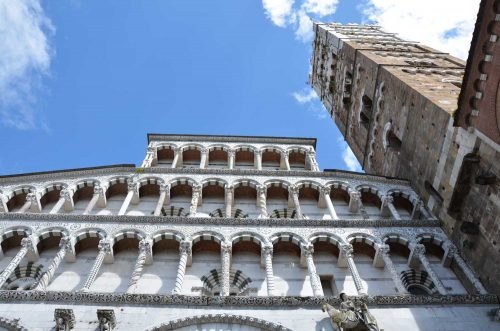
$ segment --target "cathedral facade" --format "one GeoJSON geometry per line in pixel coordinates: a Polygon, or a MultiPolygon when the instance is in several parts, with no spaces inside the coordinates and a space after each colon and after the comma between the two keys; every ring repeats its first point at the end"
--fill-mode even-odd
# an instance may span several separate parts
{"type": "Polygon", "coordinates": [[[315,155],[316,139],[295,138],[150,134],[145,158],[141,166],[121,165],[5,176],[0,177],[0,233],[1,237],[0,282],[0,329],[11,330],[296,330],[406,330],[498,330],[498,298],[487,291],[442,228],[438,219],[412,188],[409,181],[385,176],[338,171],[320,171],[315,155]]]}

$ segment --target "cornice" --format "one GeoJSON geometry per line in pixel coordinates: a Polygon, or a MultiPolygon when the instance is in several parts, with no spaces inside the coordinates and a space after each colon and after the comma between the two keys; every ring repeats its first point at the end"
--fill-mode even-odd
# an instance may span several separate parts
{"type": "MultiPolygon", "coordinates": [[[[36,291],[8,291],[2,290],[0,294],[0,302],[47,302],[55,302],[75,304],[87,304],[140,305],[203,306],[233,307],[238,306],[265,307],[319,307],[325,302],[335,306],[340,304],[340,297],[309,297],[287,296],[257,297],[241,297],[237,296],[219,297],[172,295],[150,294],[107,293],[91,292],[36,291]]],[[[495,305],[499,303],[498,297],[494,295],[447,295],[419,296],[408,295],[404,296],[369,296],[363,299],[369,306],[404,306],[427,305],[465,305],[482,304],[495,305]]]]}
{"type": "Polygon", "coordinates": [[[345,228],[353,228],[357,227],[364,228],[389,227],[440,227],[440,220],[413,220],[409,219],[405,220],[383,219],[374,220],[358,219],[331,220],[327,219],[310,219],[270,218],[228,218],[194,217],[141,216],[115,215],[83,215],[61,214],[18,213],[0,213],[0,220],[25,221],[77,222],[86,223],[123,223],[138,224],[142,225],[147,224],[175,224],[198,225],[217,225],[240,226],[244,225],[255,226],[314,227],[345,228]]]}
{"type": "Polygon", "coordinates": [[[286,144],[307,145],[316,146],[316,138],[285,137],[252,136],[231,136],[201,135],[180,135],[158,134],[150,133],[148,136],[148,142],[155,141],[165,141],[169,142],[174,141],[190,141],[207,142],[250,143],[281,144],[286,144]]]}
{"type": "Polygon", "coordinates": [[[34,174],[25,174],[0,178],[0,184],[11,184],[21,182],[25,183],[30,181],[51,180],[61,180],[69,178],[82,177],[94,177],[100,175],[104,175],[129,173],[130,175],[137,174],[157,174],[198,175],[204,175],[219,176],[223,175],[240,176],[265,176],[277,178],[288,177],[322,178],[333,179],[351,179],[381,183],[404,185],[409,185],[407,180],[359,173],[345,172],[340,170],[324,172],[319,171],[285,170],[268,170],[246,169],[219,169],[211,168],[207,169],[191,168],[186,168],[178,169],[154,167],[150,168],[122,167],[111,167],[111,168],[80,170],[73,171],[69,170],[52,171],[48,173],[34,174]]]}

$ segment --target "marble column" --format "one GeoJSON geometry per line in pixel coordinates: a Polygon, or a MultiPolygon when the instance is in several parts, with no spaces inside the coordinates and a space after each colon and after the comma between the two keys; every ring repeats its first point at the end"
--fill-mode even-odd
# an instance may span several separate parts
{"type": "Polygon", "coordinates": [[[283,151],[281,154],[281,164],[280,168],[284,170],[290,170],[289,155],[288,151],[283,151]]]}
{"type": "Polygon", "coordinates": [[[422,244],[413,244],[409,246],[411,250],[409,261],[410,266],[412,265],[414,260],[418,260],[421,264],[423,268],[427,273],[432,280],[436,288],[441,295],[446,295],[447,291],[443,284],[433,269],[430,263],[425,255],[425,246],[422,244]]]}
{"type": "Polygon", "coordinates": [[[71,250],[72,241],[70,237],[63,237],[60,239],[59,246],[60,248],[48,268],[43,274],[34,289],[36,290],[45,291],[52,280],[56,272],[64,258],[67,252],[71,250]]]}
{"type": "Polygon", "coordinates": [[[228,165],[229,169],[234,169],[235,163],[235,154],[236,154],[235,150],[230,149],[227,153],[228,153],[228,165]]]}
{"type": "Polygon", "coordinates": [[[163,183],[162,182],[159,189],[160,193],[158,201],[154,212],[154,216],[161,216],[161,214],[163,207],[169,203],[170,197],[170,185],[163,183]]]}
{"type": "Polygon", "coordinates": [[[403,284],[398,272],[395,267],[390,256],[390,249],[389,245],[378,245],[376,254],[375,261],[379,258],[383,259],[384,266],[390,273],[395,286],[399,294],[404,295],[408,294],[408,292],[403,284]]]}
{"type": "Polygon", "coordinates": [[[273,252],[273,246],[270,244],[265,245],[261,246],[261,259],[264,265],[266,274],[267,294],[269,296],[274,296],[275,294],[275,290],[274,277],[272,260],[273,252]]]}
{"type": "Polygon", "coordinates": [[[30,212],[37,213],[41,212],[42,208],[40,201],[36,192],[28,192],[26,196],[26,201],[25,203],[18,212],[19,213],[23,213],[30,212]]]}
{"type": "Polygon", "coordinates": [[[341,244],[341,249],[352,277],[355,284],[355,286],[359,295],[366,295],[367,293],[355,264],[353,257],[353,246],[350,244],[343,244],[342,246],[341,244]]]}
{"type": "Polygon", "coordinates": [[[256,169],[258,170],[262,170],[262,151],[260,150],[255,150],[254,153],[254,164],[256,169]]]}
{"type": "Polygon", "coordinates": [[[349,206],[349,211],[352,213],[358,213],[360,209],[361,205],[361,193],[360,193],[357,191],[353,191],[349,192],[350,197],[349,206]]]}
{"type": "Polygon", "coordinates": [[[135,199],[138,203],[138,184],[135,182],[133,182],[132,181],[127,183],[128,191],[127,195],[118,213],[118,215],[125,215],[130,204],[135,199]]]}
{"type": "Polygon", "coordinates": [[[411,219],[419,219],[420,217],[420,211],[423,205],[423,201],[420,199],[416,199],[413,203],[413,209],[411,215],[411,219]]]}
{"type": "Polygon", "coordinates": [[[12,274],[29,251],[34,251],[36,247],[30,237],[26,237],[21,240],[21,247],[17,254],[9,263],[5,269],[1,272],[0,277],[0,289],[4,285],[7,280],[12,274]]]}
{"type": "Polygon", "coordinates": [[[106,197],[104,191],[104,190],[101,186],[97,185],[96,184],[93,188],[94,193],[89,203],[83,213],[83,215],[86,215],[90,214],[97,204],[98,205],[99,205],[99,201],[101,201],[101,206],[105,208],[106,202],[106,197]]]}
{"type": "Polygon", "coordinates": [[[314,296],[324,296],[323,290],[321,284],[321,282],[316,270],[313,258],[314,248],[315,247],[311,244],[307,245],[301,245],[301,253],[304,259],[308,269],[309,277],[314,296]]]}
{"type": "Polygon", "coordinates": [[[267,205],[267,200],[266,202],[267,196],[267,187],[264,185],[258,185],[257,188],[257,204],[259,208],[260,211],[259,218],[268,218],[267,205]]]}
{"type": "Polygon", "coordinates": [[[180,157],[181,159],[181,154],[182,152],[180,148],[174,148],[174,156],[171,168],[177,168],[179,163],[180,157]]]}
{"type": "Polygon", "coordinates": [[[302,212],[299,199],[299,188],[296,186],[294,185],[289,187],[289,194],[291,194],[294,205],[295,211],[296,209],[297,218],[302,219],[304,218],[302,212]]]}
{"type": "Polygon", "coordinates": [[[172,294],[179,294],[182,292],[182,288],[185,274],[186,268],[188,261],[192,254],[192,245],[191,241],[182,241],[179,246],[180,259],[179,262],[176,276],[174,289],[172,290],[172,294]]]}
{"type": "Polygon", "coordinates": [[[311,172],[312,171],[320,171],[319,167],[316,160],[316,154],[314,150],[312,149],[306,152],[308,162],[309,162],[311,172]]]}
{"type": "Polygon", "coordinates": [[[202,191],[202,187],[200,185],[196,184],[192,186],[192,197],[191,201],[189,217],[195,217],[197,213],[197,208],[199,204],[201,196],[202,191]]]}
{"type": "Polygon", "coordinates": [[[4,212],[6,213],[8,212],[7,201],[6,197],[1,192],[0,194],[0,212],[4,212]]]}
{"type": "Polygon", "coordinates": [[[200,169],[205,169],[207,166],[208,160],[208,156],[209,150],[205,148],[204,147],[201,151],[200,165],[200,169]]]}
{"type": "Polygon", "coordinates": [[[71,192],[69,189],[62,189],[60,192],[60,197],[58,201],[49,213],[50,214],[57,214],[63,206],[65,212],[70,212],[75,209],[74,208],[74,203],[71,192]]]}
{"type": "Polygon", "coordinates": [[[330,215],[333,220],[338,220],[339,218],[337,214],[331,199],[330,197],[331,189],[330,187],[321,187],[320,190],[320,192],[323,198],[327,208],[328,208],[329,212],[330,215]]]}
{"type": "Polygon", "coordinates": [[[231,260],[232,248],[232,244],[228,242],[222,242],[221,245],[221,279],[220,292],[221,296],[229,296],[230,292],[230,270],[231,260]]]}
{"type": "Polygon", "coordinates": [[[112,245],[110,241],[106,239],[101,239],[98,245],[98,249],[99,251],[91,270],[83,287],[81,290],[84,291],[88,291],[96,279],[103,262],[106,256],[112,255],[112,245]]]}
{"type": "Polygon", "coordinates": [[[477,294],[488,294],[487,290],[484,287],[474,273],[469,267],[460,255],[458,249],[452,243],[445,244],[445,251],[446,249],[445,255],[443,259],[443,265],[450,266],[453,261],[455,262],[456,266],[460,269],[471,285],[476,293],[477,294]]]}
{"type": "Polygon", "coordinates": [[[144,239],[139,242],[139,252],[128,286],[127,293],[133,292],[137,286],[137,284],[142,275],[144,268],[145,263],[146,265],[147,258],[151,253],[152,244],[150,239],[144,239]]]}
{"type": "Polygon", "coordinates": [[[225,217],[232,217],[232,208],[234,201],[234,187],[232,186],[226,185],[225,188],[225,217]]]}
{"type": "Polygon", "coordinates": [[[393,202],[394,200],[393,196],[388,195],[383,197],[381,207],[381,216],[383,217],[387,217],[391,214],[393,218],[397,220],[401,220],[401,218],[399,214],[394,206],[393,202]]]}

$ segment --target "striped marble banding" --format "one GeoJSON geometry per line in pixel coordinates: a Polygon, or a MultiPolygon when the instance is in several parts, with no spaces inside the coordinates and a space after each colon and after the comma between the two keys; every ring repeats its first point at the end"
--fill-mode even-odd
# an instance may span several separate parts
{"type": "Polygon", "coordinates": [[[251,233],[243,233],[235,236],[232,240],[233,245],[239,242],[251,242],[255,243],[259,245],[262,245],[263,241],[262,239],[258,237],[258,235],[251,233]]]}
{"type": "MultiPolygon", "coordinates": [[[[248,218],[249,215],[244,213],[244,211],[240,209],[234,209],[234,207],[231,211],[231,217],[234,218],[248,218]]],[[[225,210],[219,208],[209,213],[210,218],[211,217],[226,217],[225,212],[225,210]]]]}
{"type": "Polygon", "coordinates": [[[180,234],[173,232],[161,232],[163,233],[158,233],[153,236],[153,243],[156,243],[162,240],[174,240],[180,243],[180,242],[184,240],[184,237],[180,234]]]}
{"type": "Polygon", "coordinates": [[[77,190],[87,187],[93,187],[99,184],[100,183],[96,180],[85,180],[77,183],[75,187],[76,187],[76,191],[77,190]]]}
{"type": "Polygon", "coordinates": [[[175,145],[171,144],[162,144],[156,147],[158,151],[167,149],[169,150],[173,150],[177,147],[175,145]]]}
{"type": "Polygon", "coordinates": [[[161,211],[161,215],[163,216],[180,217],[188,216],[189,215],[189,211],[182,207],[170,206],[168,207],[162,207],[161,211]]]}
{"type": "Polygon", "coordinates": [[[59,191],[67,187],[67,185],[62,183],[54,183],[44,188],[42,196],[52,191],[58,190],[59,191]]]}
{"type": "Polygon", "coordinates": [[[330,243],[339,248],[341,244],[342,243],[340,239],[334,237],[334,236],[327,234],[319,234],[311,237],[309,241],[313,244],[320,242],[323,242],[330,243]]]}
{"type": "Polygon", "coordinates": [[[423,270],[422,271],[418,271],[411,269],[410,270],[402,271],[400,275],[403,284],[407,290],[413,286],[424,289],[429,295],[438,294],[438,291],[427,272],[423,270]]]}
{"type": "Polygon", "coordinates": [[[256,181],[252,180],[239,180],[233,184],[234,188],[241,187],[248,187],[248,186],[252,188],[256,189],[256,187],[260,184],[256,181]]]}
{"type": "MultiPolygon", "coordinates": [[[[209,292],[221,286],[222,273],[220,269],[213,269],[208,274],[201,277],[201,280],[204,284],[203,288],[209,292]]],[[[230,270],[230,283],[232,287],[236,287],[239,291],[238,293],[245,291],[248,286],[252,281],[251,278],[247,277],[241,270],[230,270]]]]}
{"type": "Polygon", "coordinates": [[[332,189],[340,189],[345,191],[349,193],[353,190],[347,183],[343,182],[336,181],[334,182],[330,182],[325,185],[326,186],[331,188],[332,189]]]}
{"type": "Polygon", "coordinates": [[[40,242],[45,239],[52,237],[63,237],[68,235],[68,234],[67,230],[63,229],[53,228],[54,229],[46,230],[42,230],[44,231],[38,234],[37,235],[38,242],[40,242]]]}
{"type": "Polygon", "coordinates": [[[304,242],[301,238],[294,234],[288,233],[283,233],[281,234],[277,234],[270,238],[270,242],[274,245],[280,242],[288,242],[293,243],[299,246],[300,246],[300,244],[304,242]]]}
{"type": "Polygon", "coordinates": [[[159,185],[165,182],[160,178],[153,177],[149,177],[147,178],[142,178],[139,182],[139,188],[143,186],[152,184],[153,185],[159,185]]]}
{"type": "Polygon", "coordinates": [[[40,278],[43,273],[44,269],[44,266],[40,264],[33,262],[28,262],[26,265],[18,266],[15,269],[12,275],[6,280],[6,284],[9,284],[20,278],[31,278],[35,279],[35,282],[40,278]]]}
{"type": "Polygon", "coordinates": [[[309,181],[303,181],[295,184],[299,189],[306,188],[311,188],[316,190],[319,191],[321,184],[315,182],[309,181]]]}
{"type": "Polygon", "coordinates": [[[364,243],[376,249],[377,243],[376,239],[372,238],[365,234],[356,234],[348,237],[347,240],[350,244],[359,243],[364,243]]]}
{"type": "Polygon", "coordinates": [[[272,187],[278,187],[283,188],[287,190],[290,185],[290,184],[284,181],[278,180],[272,180],[264,183],[264,184],[268,189],[272,187]]]}
{"type": "Polygon", "coordinates": [[[192,150],[196,150],[201,151],[203,148],[203,146],[194,144],[189,144],[181,147],[182,152],[192,150]]]}
{"type": "Polygon", "coordinates": [[[193,245],[202,240],[211,241],[213,241],[220,244],[220,243],[224,241],[222,235],[211,232],[206,232],[202,233],[199,233],[194,235],[192,241],[192,243],[193,245]]]}
{"type": "Polygon", "coordinates": [[[271,214],[268,216],[271,218],[296,218],[296,210],[293,208],[284,208],[282,209],[277,209],[273,210],[271,214]]]}
{"type": "Polygon", "coordinates": [[[255,147],[248,145],[242,145],[234,147],[234,150],[237,152],[242,151],[246,151],[254,153],[253,152],[255,151],[255,147]]]}
{"type": "Polygon", "coordinates": [[[9,200],[16,196],[23,194],[26,194],[32,192],[36,192],[36,190],[34,187],[30,186],[22,186],[14,189],[10,194],[6,195],[7,200],[9,200]]]}
{"type": "Polygon", "coordinates": [[[187,185],[192,186],[196,184],[197,183],[193,180],[189,178],[183,177],[185,178],[179,178],[175,179],[172,181],[170,183],[171,188],[172,188],[179,185],[187,185]]]}
{"type": "Polygon", "coordinates": [[[376,188],[372,186],[368,185],[360,185],[355,189],[361,193],[371,193],[379,197],[380,199],[380,191],[376,188]]]}
{"type": "Polygon", "coordinates": [[[207,179],[203,180],[202,185],[203,189],[204,188],[208,186],[219,186],[224,188],[227,183],[225,180],[216,178],[209,178],[211,179],[207,179]]]}
{"type": "Polygon", "coordinates": [[[75,243],[77,243],[82,240],[89,238],[96,238],[103,239],[106,237],[106,233],[102,230],[96,229],[89,229],[85,230],[76,235],[75,239],[75,243]]]}
{"type": "Polygon", "coordinates": [[[226,152],[230,149],[229,146],[225,145],[212,145],[207,147],[210,152],[213,151],[226,151],[226,152]]]}
{"type": "Polygon", "coordinates": [[[130,177],[122,176],[118,176],[120,177],[115,177],[110,179],[108,182],[108,188],[116,184],[124,184],[128,182],[129,178],[130,177]]]}
{"type": "Polygon", "coordinates": [[[400,244],[406,246],[410,245],[409,244],[409,240],[397,234],[391,234],[384,237],[383,242],[387,244],[394,243],[400,244]]]}
{"type": "Polygon", "coordinates": [[[118,234],[114,235],[113,239],[113,243],[116,243],[123,239],[129,238],[133,238],[139,240],[139,241],[145,238],[145,236],[139,232],[137,231],[131,230],[127,230],[125,231],[119,232],[118,234]]]}
{"type": "Polygon", "coordinates": [[[2,234],[1,238],[1,242],[12,237],[17,236],[27,237],[28,236],[32,233],[31,232],[28,228],[24,228],[20,227],[18,228],[14,228],[8,229],[2,234]]]}
{"type": "Polygon", "coordinates": [[[431,234],[422,234],[424,235],[419,235],[417,238],[417,242],[423,244],[432,244],[442,248],[445,242],[441,237],[431,234]]]}
{"type": "Polygon", "coordinates": [[[290,153],[296,153],[303,154],[305,155],[307,151],[305,148],[299,147],[293,146],[295,147],[291,147],[286,150],[290,153]]]}

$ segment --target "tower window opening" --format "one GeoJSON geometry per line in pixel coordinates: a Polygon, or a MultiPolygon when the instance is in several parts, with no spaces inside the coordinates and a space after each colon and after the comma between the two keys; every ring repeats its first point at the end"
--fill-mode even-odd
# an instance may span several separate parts
{"type": "Polygon", "coordinates": [[[402,141],[396,136],[392,130],[389,130],[386,137],[388,145],[388,148],[390,148],[396,151],[398,151],[400,150],[402,145],[402,141]]]}
{"type": "Polygon", "coordinates": [[[370,119],[372,114],[373,103],[371,99],[367,96],[363,94],[362,101],[362,106],[359,119],[361,124],[367,129],[369,128],[370,119]]]}
{"type": "Polygon", "coordinates": [[[344,83],[343,100],[342,98],[344,105],[348,106],[349,104],[350,106],[350,101],[352,89],[352,73],[348,72],[345,73],[344,83]]]}

